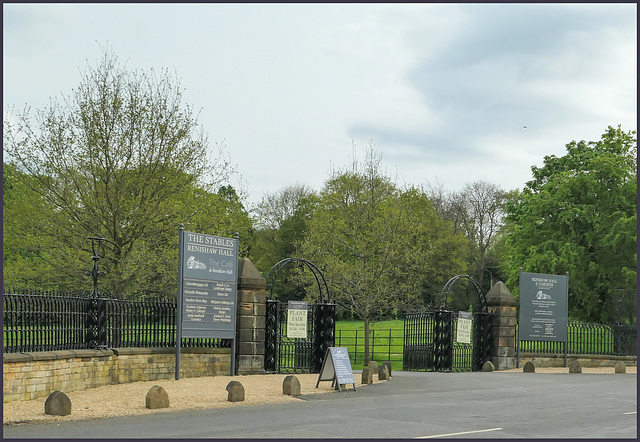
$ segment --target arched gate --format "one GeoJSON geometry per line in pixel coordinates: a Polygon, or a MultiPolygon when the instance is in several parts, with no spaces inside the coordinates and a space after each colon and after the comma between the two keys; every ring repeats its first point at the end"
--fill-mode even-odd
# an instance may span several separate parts
{"type": "Polygon", "coordinates": [[[324,356],[328,347],[334,346],[335,338],[335,323],[336,305],[330,303],[330,296],[327,284],[322,273],[313,263],[301,258],[288,258],[277,263],[269,272],[266,279],[270,288],[267,299],[265,329],[265,370],[269,373],[318,373],[321,369],[324,356]],[[294,338],[288,337],[286,332],[288,312],[288,303],[278,300],[273,294],[276,279],[281,270],[287,265],[293,263],[297,263],[304,266],[313,273],[318,287],[320,302],[308,305],[307,318],[307,332],[305,338],[294,338]]]}
{"type": "Polygon", "coordinates": [[[457,275],[449,280],[441,290],[439,310],[405,314],[404,326],[403,370],[451,371],[480,371],[484,363],[490,359],[492,315],[487,312],[486,297],[481,287],[474,279],[467,275],[457,275]],[[477,292],[481,307],[481,311],[472,313],[471,343],[464,343],[454,338],[458,330],[459,313],[448,310],[447,295],[455,282],[464,277],[469,280],[477,292]]]}

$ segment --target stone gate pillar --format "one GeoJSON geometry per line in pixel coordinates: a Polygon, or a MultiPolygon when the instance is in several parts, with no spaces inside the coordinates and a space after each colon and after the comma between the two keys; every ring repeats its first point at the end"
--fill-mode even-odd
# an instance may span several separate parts
{"type": "Polygon", "coordinates": [[[246,257],[239,260],[238,267],[237,300],[236,366],[236,375],[259,374],[264,374],[265,334],[266,299],[266,280],[251,261],[246,257]]]}
{"type": "Polygon", "coordinates": [[[491,289],[486,296],[488,312],[493,314],[492,323],[492,333],[491,360],[496,370],[503,370],[516,368],[516,329],[517,319],[516,315],[518,302],[507,288],[504,283],[499,281],[491,289]]]}

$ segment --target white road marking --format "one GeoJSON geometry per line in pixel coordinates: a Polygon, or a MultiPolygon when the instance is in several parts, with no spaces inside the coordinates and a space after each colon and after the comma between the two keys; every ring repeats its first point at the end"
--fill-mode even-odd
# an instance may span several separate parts
{"type": "Polygon", "coordinates": [[[632,411],[634,412],[628,412],[622,414],[627,415],[637,414],[637,411],[632,411]]]}
{"type": "Polygon", "coordinates": [[[427,436],[416,437],[416,439],[420,439],[437,438],[444,437],[461,435],[479,433],[489,432],[494,431],[499,431],[503,429],[501,428],[491,428],[493,429],[478,430],[462,432],[446,434],[435,435],[427,436]]]}

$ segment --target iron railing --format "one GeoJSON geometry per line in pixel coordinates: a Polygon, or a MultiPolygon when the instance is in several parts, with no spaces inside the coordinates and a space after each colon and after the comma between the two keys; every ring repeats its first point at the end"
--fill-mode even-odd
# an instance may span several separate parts
{"type": "MultiPolygon", "coordinates": [[[[175,347],[176,329],[176,301],[155,297],[139,300],[128,300],[109,297],[92,298],[90,292],[66,292],[3,289],[3,349],[5,353],[127,347],[175,347]]],[[[419,357],[430,361],[414,361],[419,366],[433,366],[433,354],[434,322],[424,318],[414,323],[405,322],[405,330],[370,330],[370,360],[400,362],[405,358],[419,357]]],[[[620,324],[588,324],[571,321],[568,325],[568,354],[637,355],[637,326],[620,324]]],[[[348,348],[354,366],[364,361],[364,332],[360,330],[337,330],[335,334],[335,346],[348,348]]],[[[520,353],[564,354],[564,343],[557,342],[519,341],[520,353]]],[[[232,340],[208,339],[183,339],[182,347],[230,347],[232,340]]],[[[453,370],[468,365],[469,352],[461,344],[454,343],[453,370]]],[[[320,351],[324,351],[334,338],[331,334],[321,338],[326,342],[320,351]]],[[[312,357],[316,366],[316,353],[305,357],[312,357]]]]}
{"type": "MultiPolygon", "coordinates": [[[[94,298],[89,292],[62,293],[47,291],[18,290],[3,288],[3,353],[127,347],[174,347],[176,343],[176,301],[157,297],[140,300],[130,300],[102,297],[94,298]]],[[[232,341],[228,339],[193,339],[182,339],[182,347],[202,347],[229,348],[232,341]]]]}
{"type": "Polygon", "coordinates": [[[90,347],[85,338],[87,334],[87,319],[91,299],[78,293],[67,293],[64,297],[53,292],[44,292],[26,291],[22,293],[3,293],[3,353],[84,349],[90,347]]]}
{"type": "MultiPolygon", "coordinates": [[[[378,362],[379,364],[385,361],[391,361],[394,369],[402,370],[403,346],[403,339],[404,333],[403,329],[371,329],[369,339],[369,360],[378,362]]],[[[352,366],[358,369],[364,365],[365,355],[364,345],[365,343],[364,330],[350,329],[344,329],[340,330],[336,330],[335,342],[337,347],[344,347],[348,349],[352,366]]]]}
{"type": "MultiPolygon", "coordinates": [[[[578,355],[595,355],[632,356],[637,355],[637,325],[615,324],[584,323],[571,320],[568,324],[568,344],[567,353],[578,355]]],[[[531,341],[518,339],[519,353],[554,354],[564,354],[564,342],[548,341],[531,341]]],[[[517,337],[518,329],[515,331],[517,337]]]]}

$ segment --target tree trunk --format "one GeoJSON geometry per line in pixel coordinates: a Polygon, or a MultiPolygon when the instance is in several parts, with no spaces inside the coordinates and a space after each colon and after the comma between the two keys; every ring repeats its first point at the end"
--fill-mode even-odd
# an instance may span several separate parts
{"type": "Polygon", "coordinates": [[[369,344],[369,325],[370,325],[368,316],[367,315],[364,319],[364,365],[367,366],[370,361],[369,344]]]}

